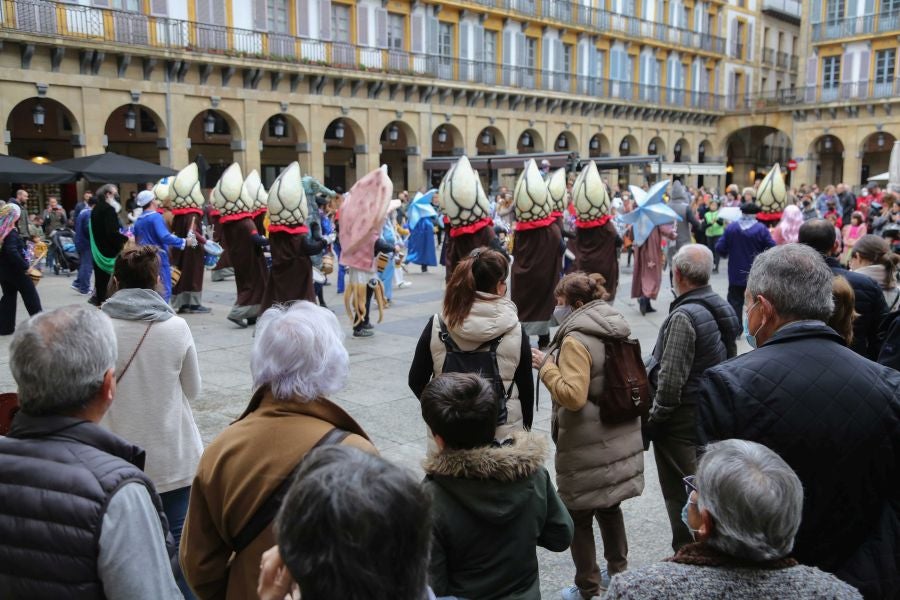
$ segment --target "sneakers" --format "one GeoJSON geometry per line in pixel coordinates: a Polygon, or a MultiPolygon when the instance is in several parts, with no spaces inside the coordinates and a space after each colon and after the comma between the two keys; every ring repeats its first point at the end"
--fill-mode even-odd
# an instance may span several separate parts
{"type": "Polygon", "coordinates": [[[374,334],[371,324],[367,330],[364,325],[363,328],[358,329],[353,331],[353,337],[361,337],[359,338],[372,337],[374,334]]]}
{"type": "Polygon", "coordinates": [[[211,312],[211,308],[200,305],[190,305],[187,312],[195,314],[205,314],[211,312]]]}
{"type": "MultiPolygon", "coordinates": [[[[585,596],[581,592],[577,586],[573,585],[563,589],[560,593],[560,598],[563,600],[585,600],[585,596]]],[[[611,579],[607,569],[602,569],[600,572],[600,581],[599,588],[600,592],[605,592],[609,587],[611,579]]],[[[599,596],[593,596],[591,600],[594,598],[599,598],[599,596]]]]}
{"type": "Polygon", "coordinates": [[[404,280],[398,284],[398,289],[403,289],[411,286],[412,282],[404,280]]]}
{"type": "Polygon", "coordinates": [[[247,328],[248,325],[244,319],[240,319],[228,316],[227,319],[232,322],[239,326],[241,328],[247,328]]]}

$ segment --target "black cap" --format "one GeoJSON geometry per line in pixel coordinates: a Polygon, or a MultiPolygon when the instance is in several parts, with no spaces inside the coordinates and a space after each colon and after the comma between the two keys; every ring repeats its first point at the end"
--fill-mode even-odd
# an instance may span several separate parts
{"type": "Polygon", "coordinates": [[[756,203],[750,202],[746,202],[741,204],[740,209],[742,214],[756,214],[762,211],[756,203]]]}

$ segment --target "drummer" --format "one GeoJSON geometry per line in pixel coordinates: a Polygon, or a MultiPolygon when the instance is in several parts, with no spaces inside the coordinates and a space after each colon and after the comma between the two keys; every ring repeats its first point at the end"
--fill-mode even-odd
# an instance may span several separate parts
{"type": "Polygon", "coordinates": [[[139,193],[136,198],[136,204],[144,210],[134,223],[134,234],[136,243],[140,245],[156,245],[159,249],[160,263],[160,281],[163,288],[160,295],[168,302],[171,296],[172,287],[171,270],[168,253],[168,247],[173,247],[182,251],[186,247],[196,247],[198,243],[205,244],[206,240],[201,236],[196,235],[192,232],[186,239],[173,235],[166,227],[163,216],[159,211],[159,203],[154,193],[148,189],[139,193]]]}

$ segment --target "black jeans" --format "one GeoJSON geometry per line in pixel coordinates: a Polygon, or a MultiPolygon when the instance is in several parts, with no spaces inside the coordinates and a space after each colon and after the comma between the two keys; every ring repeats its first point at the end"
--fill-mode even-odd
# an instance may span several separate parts
{"type": "Polygon", "coordinates": [[[14,333],[16,321],[17,298],[20,293],[26,308],[30,316],[42,311],[40,299],[34,284],[25,272],[11,274],[0,281],[0,289],[2,289],[2,298],[0,298],[0,335],[9,335],[14,333]]]}
{"type": "Polygon", "coordinates": [[[727,296],[727,300],[734,310],[739,321],[742,321],[743,317],[742,315],[746,286],[741,286],[729,285],[727,296]]]}

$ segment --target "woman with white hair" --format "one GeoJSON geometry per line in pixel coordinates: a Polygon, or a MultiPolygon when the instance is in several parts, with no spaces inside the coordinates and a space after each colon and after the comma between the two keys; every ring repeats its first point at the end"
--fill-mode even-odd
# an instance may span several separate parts
{"type": "Polygon", "coordinates": [[[25,245],[16,227],[21,215],[20,207],[12,201],[0,207],[0,286],[2,293],[0,300],[0,335],[11,335],[15,329],[17,299],[20,293],[30,316],[42,311],[40,299],[34,284],[27,273],[29,266],[25,258],[25,245]]]}
{"type": "Polygon", "coordinates": [[[271,523],[297,466],[311,449],[322,445],[342,444],[377,453],[365,432],[341,407],[327,399],[343,388],[349,375],[349,356],[343,344],[343,333],[333,312],[306,301],[299,301],[287,307],[279,305],[265,311],[258,322],[250,362],[255,391],[247,409],[206,448],[193,483],[187,518],[182,535],[180,557],[186,580],[200,598],[246,599],[256,597],[261,554],[275,544],[271,523]]]}
{"type": "Polygon", "coordinates": [[[799,565],[790,555],[800,523],[803,503],[803,488],[797,475],[783,459],[763,445],[750,441],[731,439],[707,445],[695,476],[685,478],[688,500],[681,517],[697,542],[684,547],[673,557],[663,562],[619,574],[613,578],[606,596],[607,600],[620,600],[644,598],[691,598],[697,600],[727,597],[731,600],[766,598],[817,599],[862,599],[861,594],[853,587],[830,574],[813,567],[799,565]]]}

